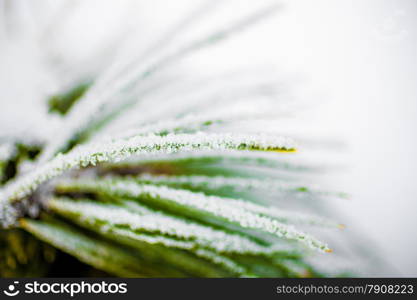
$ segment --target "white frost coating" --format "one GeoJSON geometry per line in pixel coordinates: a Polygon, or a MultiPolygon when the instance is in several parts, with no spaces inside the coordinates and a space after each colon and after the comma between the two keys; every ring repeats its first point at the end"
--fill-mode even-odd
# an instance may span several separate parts
{"type": "Polygon", "coordinates": [[[192,188],[206,188],[211,190],[215,190],[223,188],[229,188],[235,191],[260,190],[279,191],[286,190],[284,191],[293,190],[301,187],[300,184],[289,182],[281,182],[275,179],[269,179],[265,178],[261,179],[253,178],[233,177],[217,176],[191,175],[177,175],[179,176],[171,175],[162,175],[142,174],[130,179],[140,181],[151,182],[157,184],[164,184],[169,185],[171,184],[181,186],[183,183],[192,188]]]}
{"type": "Polygon", "coordinates": [[[292,140],[281,136],[260,134],[256,135],[232,134],[209,134],[197,133],[195,134],[171,134],[163,137],[152,135],[136,137],[125,140],[121,140],[103,143],[98,143],[83,145],[78,147],[66,154],[59,154],[49,162],[9,184],[1,191],[0,208],[12,200],[18,199],[26,196],[36,189],[40,184],[48,180],[61,174],[67,170],[95,165],[102,162],[117,161],[124,159],[132,155],[137,154],[143,155],[155,153],[174,153],[180,151],[190,151],[198,149],[209,150],[246,149],[256,148],[261,150],[278,149],[290,150],[295,148],[292,140]]]}
{"type": "MultiPolygon", "coordinates": [[[[208,70],[209,77],[197,79],[206,72],[192,72],[187,76],[180,75],[174,64],[186,55],[221,39],[269,13],[270,9],[251,15],[256,10],[246,7],[249,17],[237,23],[221,12],[225,26],[218,21],[214,32],[208,27],[208,34],[184,35],[184,31],[198,31],[193,22],[203,21],[199,15],[190,14],[191,20],[187,20],[161,39],[157,33],[145,40],[147,45],[155,37],[157,43],[145,48],[150,57],[144,60],[141,51],[127,51],[108,72],[92,74],[94,83],[66,115],[48,115],[44,96],[38,106],[47,118],[30,118],[30,122],[14,122],[18,119],[11,113],[9,130],[2,134],[1,142],[10,141],[25,145],[36,142],[41,155],[23,155],[17,165],[17,172],[4,189],[0,187],[0,225],[22,225],[27,221],[15,222],[20,217],[36,217],[42,207],[46,209],[51,196],[60,193],[56,180],[43,184],[59,174],[70,181],[72,176],[85,179],[107,180],[108,174],[131,174],[144,172],[159,173],[237,174],[254,177],[264,172],[288,180],[304,180],[303,176],[278,173],[283,170],[312,170],[314,166],[286,160],[299,155],[281,155],[242,150],[261,150],[257,136],[243,133],[276,129],[283,132],[287,129],[278,123],[274,128],[253,123],[282,112],[279,105],[288,100],[274,80],[251,81],[262,76],[259,72],[251,72],[243,82],[239,72],[223,74],[222,78],[208,70]],[[117,163],[121,160],[135,156],[143,163],[158,155],[165,156],[165,160],[153,164],[137,166],[133,159],[120,169],[106,169],[106,162],[117,163]],[[239,132],[236,136],[226,134],[190,135],[201,130],[239,132]],[[100,133],[110,134],[111,142],[90,143],[100,133]],[[63,174],[66,170],[102,164],[97,167],[63,174]],[[67,151],[72,145],[86,142],[90,144],[67,151]],[[60,149],[67,154],[52,158],[60,149]],[[24,124],[17,132],[14,123],[24,124]],[[272,154],[269,158],[259,158],[264,154],[272,154]],[[32,120],[42,120],[31,127],[32,120]],[[247,118],[251,124],[240,124],[247,118]],[[174,161],[180,157],[180,153],[185,161],[174,161]],[[169,38],[175,43],[167,45],[169,38]],[[244,169],[245,165],[257,167],[244,169]],[[34,133],[33,142],[28,139],[34,133]],[[170,134],[163,138],[156,136],[170,134]],[[134,128],[128,132],[123,129],[134,128]]],[[[294,196],[292,184],[278,184],[274,182],[234,178],[194,176],[178,177],[143,177],[138,198],[126,192],[128,197],[115,196],[115,206],[102,205],[106,210],[94,206],[64,207],[58,199],[54,209],[44,212],[65,216],[68,223],[81,225],[103,234],[121,246],[136,245],[146,253],[160,252],[165,255],[185,252],[172,249],[183,249],[243,274],[245,267],[239,266],[240,260],[244,266],[251,264],[255,272],[263,273],[264,264],[257,265],[257,259],[274,264],[287,255],[299,263],[309,251],[294,252],[305,244],[324,251],[329,250],[313,238],[287,225],[297,223],[332,225],[325,220],[272,208],[254,205],[244,201],[157,187],[160,185],[189,189],[175,184],[186,184],[197,187],[205,185],[204,181],[208,179],[207,188],[217,190],[230,187],[236,190],[257,189],[287,192],[289,201],[294,196]],[[156,213],[137,203],[167,210],[163,213],[156,213]],[[279,239],[265,234],[266,231],[284,238],[279,239]],[[78,216],[68,216],[75,211],[79,212],[78,216]],[[247,259],[256,254],[252,263],[247,259]]],[[[67,239],[59,224],[51,243],[79,257],[86,251],[89,259],[82,260],[97,267],[96,259],[103,262],[111,256],[94,257],[94,241],[79,254],[71,239],[67,239]]],[[[60,69],[75,81],[83,80],[75,70],[60,69]]],[[[33,224],[41,226],[37,236],[48,241],[48,232],[42,234],[42,221],[33,224]]],[[[266,149],[275,149],[276,139],[271,134],[266,149]]],[[[3,155],[0,145],[0,164],[4,165],[9,154],[3,155]]],[[[283,275],[292,275],[282,262],[283,275]]],[[[232,8],[233,18],[240,19],[238,11],[232,8]]],[[[99,68],[106,67],[102,56],[96,63],[104,62],[99,68]]],[[[79,194],[69,192],[69,197],[78,198],[79,194]]],[[[121,190],[120,195],[125,195],[124,187],[115,186],[121,190]]],[[[102,193],[101,186],[92,192],[102,193]]],[[[208,10],[204,9],[200,12],[205,17],[208,10]]],[[[256,193],[260,200],[266,194],[256,193]]],[[[298,270],[296,264],[287,268],[298,270]]],[[[80,204],[73,199],[66,201],[80,204]]],[[[215,2],[203,0],[210,5],[215,2]]]]}
{"type": "Polygon", "coordinates": [[[101,226],[100,231],[106,233],[111,233],[137,241],[144,242],[150,244],[154,244],[161,245],[167,247],[180,249],[189,251],[200,257],[204,258],[216,264],[222,265],[227,269],[235,273],[240,274],[245,274],[246,270],[245,269],[226,257],[225,257],[218,253],[205,249],[198,249],[196,243],[189,241],[181,241],[177,240],[164,236],[155,236],[137,233],[132,231],[115,227],[105,226],[101,226]]]}
{"type": "Polygon", "coordinates": [[[251,113],[257,111],[266,106],[267,102],[271,104],[268,111],[268,115],[275,111],[274,116],[282,115],[282,109],[288,112],[288,106],[285,100],[281,97],[277,100],[276,93],[277,80],[271,82],[270,78],[276,78],[275,74],[270,74],[266,77],[265,71],[257,68],[256,70],[242,70],[217,74],[209,76],[197,76],[193,74],[192,79],[186,77],[169,83],[167,87],[148,94],[123,114],[123,118],[114,119],[105,130],[97,133],[103,136],[123,133],[126,129],[137,128],[142,125],[150,124],[158,120],[170,120],[174,117],[182,117],[197,112],[210,113],[223,111],[229,114],[235,111],[249,112],[249,105],[253,108],[251,113]],[[267,86],[268,94],[264,93],[267,86]],[[261,105],[256,106],[257,102],[261,105]]]}
{"type": "Polygon", "coordinates": [[[241,200],[229,199],[212,196],[208,196],[201,193],[196,193],[185,190],[179,190],[166,187],[135,183],[130,181],[116,180],[100,180],[102,181],[83,182],[79,185],[83,187],[95,187],[107,192],[107,193],[123,197],[131,197],[136,198],[147,197],[166,202],[171,202],[193,210],[209,213],[213,216],[239,225],[245,228],[256,229],[264,231],[280,237],[292,240],[296,240],[304,244],[313,249],[326,252],[331,252],[327,245],[309,235],[295,229],[293,226],[284,224],[277,220],[270,217],[265,213],[271,208],[266,208],[241,200]]]}
{"type": "MultiPolygon", "coordinates": [[[[305,186],[300,186],[299,184],[278,182],[277,180],[271,179],[240,178],[236,177],[212,176],[201,176],[197,175],[181,176],[166,176],[162,175],[156,176],[148,174],[144,174],[130,180],[146,183],[159,184],[182,188],[185,183],[185,188],[205,188],[211,190],[216,190],[224,188],[229,188],[235,191],[259,190],[276,191],[286,191],[295,192],[300,188],[305,188],[305,186]]],[[[229,199],[230,202],[238,201],[248,209],[252,211],[270,216],[276,218],[280,221],[286,223],[294,223],[316,225],[327,227],[340,227],[341,225],[333,221],[316,216],[294,212],[280,210],[274,207],[265,207],[240,200],[229,199]]]]}
{"type": "MultiPolygon", "coordinates": [[[[118,134],[113,137],[118,138],[128,138],[132,136],[147,134],[152,134],[159,135],[163,133],[174,133],[179,130],[191,132],[199,131],[203,129],[208,125],[204,124],[208,121],[215,123],[219,123],[223,120],[216,118],[212,118],[208,119],[203,116],[193,114],[179,119],[166,120],[139,126],[136,128],[132,128],[125,130],[122,134],[118,134]]],[[[104,139],[108,139],[106,136],[104,139]]]]}
{"type": "MultiPolygon", "coordinates": [[[[195,248],[202,247],[214,250],[220,253],[234,253],[264,255],[270,255],[282,251],[282,248],[267,247],[259,245],[251,240],[239,235],[213,229],[209,227],[194,223],[153,211],[145,209],[144,214],[138,214],[116,205],[101,204],[96,202],[86,201],[78,202],[61,199],[49,200],[49,207],[59,213],[65,214],[76,215],[82,222],[103,228],[103,230],[108,230],[107,226],[117,226],[123,225],[134,231],[139,229],[154,233],[166,235],[172,237],[183,239],[182,241],[175,241],[182,244],[170,244],[174,247],[184,247],[195,248]],[[96,224],[97,219],[107,224],[103,225],[96,224]]],[[[157,240],[162,243],[161,239],[157,240]]]]}
{"type": "MultiPolygon", "coordinates": [[[[167,53],[163,52],[152,59],[148,59],[144,65],[140,65],[137,69],[120,79],[112,88],[113,93],[109,93],[106,88],[103,95],[87,94],[78,105],[74,106],[67,118],[60,134],[49,141],[42,155],[43,160],[47,159],[62,148],[75,134],[83,131],[99,118],[109,101],[107,100],[115,98],[115,94],[126,88],[134,82],[146,79],[151,75],[178,60],[209,45],[214,44],[244,29],[270,15],[277,11],[280,5],[269,5],[268,7],[264,7],[221,28],[214,30],[201,38],[199,37],[188,43],[182,44],[176,48],[170,49],[167,53]]],[[[120,96],[117,102],[127,103],[120,96]]],[[[123,97],[128,99],[130,97],[123,97]]]]}
{"type": "Polygon", "coordinates": [[[222,165],[235,165],[251,167],[263,167],[283,170],[288,171],[304,171],[315,172],[323,170],[324,166],[317,163],[318,158],[314,159],[306,159],[304,153],[297,153],[297,155],[292,155],[278,156],[272,153],[257,151],[244,151],[246,152],[232,150],[224,152],[197,150],[196,151],[184,153],[180,152],[168,155],[164,154],[160,154],[149,156],[132,156],[123,161],[109,164],[111,166],[115,166],[126,167],[134,165],[158,163],[162,162],[170,164],[183,163],[191,164],[222,165]]]}
{"type": "Polygon", "coordinates": [[[178,186],[186,185],[187,187],[196,188],[205,188],[211,190],[216,190],[224,188],[227,188],[237,192],[243,192],[251,190],[259,190],[277,192],[281,191],[290,192],[303,192],[321,195],[329,194],[329,192],[325,192],[320,190],[317,185],[309,185],[291,182],[284,182],[271,178],[265,178],[261,179],[253,178],[231,177],[219,176],[187,175],[177,175],[179,176],[171,175],[154,175],[145,173],[131,178],[141,181],[167,185],[178,186]]]}
{"type": "Polygon", "coordinates": [[[232,260],[226,257],[217,254],[212,252],[205,249],[197,249],[195,253],[199,256],[207,259],[225,267],[230,270],[239,274],[243,274],[241,275],[245,277],[249,275],[247,275],[247,271],[244,267],[239,265],[232,260]]]}
{"type": "MultiPolygon", "coordinates": [[[[266,116],[276,117],[280,110],[277,107],[277,102],[263,97],[258,99],[253,99],[253,97],[248,101],[241,101],[231,106],[222,105],[210,112],[206,113],[190,113],[178,118],[173,118],[157,122],[152,122],[145,124],[138,124],[127,129],[118,134],[114,135],[115,138],[126,138],[142,134],[150,134],[152,133],[157,135],[162,134],[184,132],[188,133],[193,132],[200,131],[212,125],[224,123],[231,123],[244,120],[253,120],[260,117],[268,117],[266,116]]],[[[104,133],[102,137],[106,137],[104,133]]]]}

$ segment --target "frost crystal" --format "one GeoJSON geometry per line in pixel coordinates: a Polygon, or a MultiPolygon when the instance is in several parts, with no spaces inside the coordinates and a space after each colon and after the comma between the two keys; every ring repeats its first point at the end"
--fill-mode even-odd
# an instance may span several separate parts
{"type": "MultiPolygon", "coordinates": [[[[315,156],[301,139],[299,154],[294,140],[284,134],[292,131],[290,117],[304,106],[273,70],[248,65],[240,70],[188,70],[186,64],[200,51],[234,36],[268,16],[280,7],[278,3],[241,5],[239,1],[204,1],[193,3],[193,8],[183,17],[170,19],[164,32],[147,32],[141,24],[115,20],[121,29],[98,44],[112,45],[109,53],[90,47],[87,40],[81,42],[76,38],[67,46],[68,33],[63,28],[79,21],[81,6],[77,2],[59,27],[46,16],[58,17],[53,11],[34,17],[40,9],[33,9],[33,24],[20,19],[19,7],[32,4],[13,5],[4,12],[6,23],[23,25],[19,30],[3,30],[17,33],[15,38],[0,35],[6,49],[0,59],[2,65],[18,50],[13,66],[20,60],[22,69],[16,78],[27,80],[24,90],[20,82],[0,81],[3,98],[10,99],[0,111],[0,223],[7,234],[0,237],[0,276],[19,277],[22,264],[32,264],[28,270],[47,271],[54,258],[39,248],[39,255],[27,247],[19,234],[25,233],[40,245],[50,245],[75,257],[86,264],[112,275],[134,277],[277,277],[326,276],[315,260],[325,256],[317,253],[333,251],[321,239],[334,243],[328,236],[339,233],[340,224],[318,215],[328,215],[324,204],[327,198],[340,198],[341,194],[326,191],[316,185],[316,175],[326,169],[319,154],[315,156]],[[37,256],[47,259],[46,265],[38,266],[37,256]],[[122,31],[129,33],[124,41],[122,31]]],[[[135,5],[119,4],[135,17],[128,20],[142,20],[135,5]]],[[[67,7],[61,12],[67,14],[67,7]]]]}

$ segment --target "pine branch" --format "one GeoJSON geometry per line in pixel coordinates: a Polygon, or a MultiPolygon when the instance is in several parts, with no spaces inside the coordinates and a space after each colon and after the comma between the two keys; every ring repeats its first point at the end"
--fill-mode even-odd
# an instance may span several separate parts
{"type": "Polygon", "coordinates": [[[211,18],[221,4],[205,0],[202,6],[198,6],[137,53],[128,47],[120,51],[112,63],[101,61],[102,69],[88,85],[69,87],[45,101],[44,114],[39,116],[41,132],[23,138],[21,133],[12,134],[0,132],[0,173],[2,180],[0,191],[0,251],[0,275],[5,276],[46,276],[52,266],[68,273],[67,266],[59,260],[60,254],[67,253],[91,272],[103,271],[110,275],[134,277],[304,277],[335,276],[349,270],[352,263],[339,241],[343,239],[342,225],[332,219],[338,219],[326,202],[327,198],[344,198],[345,194],[330,191],[317,185],[318,176],[329,168],[319,160],[296,152],[296,143],[289,137],[267,131],[258,125],[265,120],[287,118],[299,108],[288,96],[281,97],[280,88],[272,77],[261,72],[228,72],[204,77],[194,73],[189,77],[182,77],[178,67],[181,60],[229,38],[259,22],[280,7],[275,5],[257,9],[245,16],[238,14],[224,24],[217,23],[209,32],[190,31],[211,18]],[[346,263],[339,268],[325,261],[329,257],[346,263]],[[321,261],[332,270],[319,266],[321,261]],[[51,134],[51,127],[56,127],[55,134],[51,134]]]}

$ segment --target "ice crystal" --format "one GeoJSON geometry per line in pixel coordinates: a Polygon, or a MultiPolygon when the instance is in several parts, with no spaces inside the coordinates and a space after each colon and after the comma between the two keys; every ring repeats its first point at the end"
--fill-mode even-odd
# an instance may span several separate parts
{"type": "MultiPolygon", "coordinates": [[[[33,269],[40,270],[34,275],[45,276],[49,264],[59,264],[55,257],[44,242],[73,256],[85,264],[113,275],[135,277],[275,277],[325,276],[331,273],[322,270],[316,260],[335,255],[329,247],[335,239],[327,239],[329,232],[342,235],[336,228],[342,225],[328,218],[322,200],[344,196],[318,186],[316,176],[328,167],[314,156],[310,157],[308,147],[297,153],[298,144],[282,130],[270,130],[258,125],[267,120],[287,119],[300,108],[273,71],[247,68],[239,71],[224,70],[206,74],[186,71],[185,60],[244,31],[275,12],[281,5],[261,5],[252,1],[245,12],[233,9],[233,15],[222,14],[221,9],[234,1],[200,1],[183,17],[172,21],[164,32],[138,33],[143,24],[126,24],[125,20],[116,20],[121,28],[103,43],[111,46],[108,54],[83,53],[90,48],[76,39],[72,43],[81,58],[61,50],[60,35],[66,40],[64,25],[47,27],[54,22],[43,16],[45,24],[32,27],[26,24],[13,40],[0,35],[5,45],[4,65],[13,49],[20,49],[16,60],[24,59],[22,75],[30,71],[31,84],[26,87],[15,83],[2,85],[5,99],[10,98],[0,112],[2,123],[0,135],[0,224],[6,235],[0,237],[4,274],[32,274],[33,269]],[[27,248],[20,237],[27,234],[34,245],[27,248]],[[263,201],[267,197],[279,199],[279,203],[263,201]],[[22,272],[23,266],[30,267],[31,272],[22,272]]],[[[70,21],[76,21],[78,2],[70,15],[65,7],[61,13],[70,21]]],[[[127,11],[141,15],[133,1],[125,1],[133,5],[127,11]]],[[[6,20],[13,20],[15,6],[6,20]]],[[[61,14],[51,11],[51,17],[56,18],[61,14]]],[[[235,7],[245,7],[235,0],[235,7]]]]}

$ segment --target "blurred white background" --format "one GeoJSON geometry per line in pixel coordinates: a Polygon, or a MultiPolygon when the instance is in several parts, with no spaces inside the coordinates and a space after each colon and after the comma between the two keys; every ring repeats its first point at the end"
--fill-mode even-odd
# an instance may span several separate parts
{"type": "Polygon", "coordinates": [[[285,12],[275,26],[277,32],[273,43],[279,63],[284,65],[286,69],[306,74],[315,88],[325,92],[327,104],[323,106],[321,115],[322,125],[337,131],[345,138],[349,146],[348,157],[350,167],[346,173],[337,175],[334,182],[352,193],[352,201],[343,204],[342,209],[356,220],[356,227],[372,236],[382,249],[385,257],[404,276],[417,276],[417,236],[415,232],[417,225],[417,186],[415,182],[417,167],[416,151],[417,81],[417,2],[412,0],[398,1],[393,0],[377,1],[320,1],[289,1],[285,12]]]}
{"type": "MultiPolygon", "coordinates": [[[[417,237],[415,231],[417,227],[417,186],[415,179],[417,168],[415,133],[417,125],[417,0],[293,0],[284,1],[281,12],[257,26],[221,45],[193,57],[188,63],[190,69],[202,70],[240,66],[244,63],[251,65],[275,66],[289,82],[294,81],[293,88],[300,89],[300,94],[317,109],[305,132],[317,130],[327,135],[335,136],[349,145],[343,152],[343,159],[348,168],[331,176],[328,180],[329,184],[352,195],[352,200],[339,202],[340,208],[348,217],[345,223],[373,239],[391,265],[403,276],[417,276],[417,237]]],[[[140,39],[145,41],[165,26],[173,16],[179,16],[193,1],[170,1],[166,0],[140,1],[85,1],[89,6],[68,28],[64,39],[54,36],[54,32],[66,19],[60,15],[49,28],[43,44],[70,55],[73,63],[64,67],[54,78],[44,78],[37,65],[30,67],[31,62],[20,59],[28,56],[22,50],[28,51],[26,43],[17,43],[15,48],[0,47],[0,78],[3,86],[15,92],[8,95],[3,88],[3,97],[31,97],[40,85],[46,85],[45,94],[56,89],[61,75],[78,76],[78,71],[81,67],[87,75],[98,71],[91,57],[110,55],[105,51],[112,48],[112,44],[100,43],[100,36],[111,36],[112,32],[128,34],[130,30],[120,25],[131,22],[131,26],[139,31],[144,28],[140,39]],[[17,85],[24,80],[34,82],[32,87],[10,89],[10,85],[17,85]],[[11,61],[10,57],[19,57],[21,68],[11,61]],[[128,16],[140,10],[141,20],[128,16]],[[54,37],[54,44],[49,40],[48,36],[54,37]]],[[[235,9],[249,9],[253,1],[235,1],[235,9]]],[[[10,119],[17,117],[10,111],[9,118],[3,118],[0,123],[3,129],[12,126],[10,119]]],[[[26,113],[32,113],[39,107],[32,97],[33,108],[26,113]]],[[[64,1],[44,1],[53,7],[64,1]]],[[[31,48],[32,55],[46,55],[31,48]]],[[[228,13],[233,15],[233,9],[228,13]]],[[[386,276],[395,274],[380,274],[386,276]]]]}

